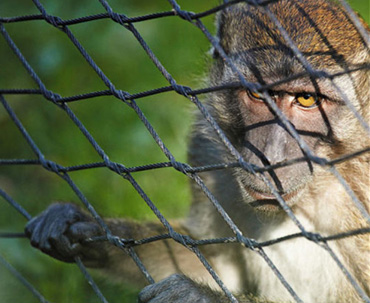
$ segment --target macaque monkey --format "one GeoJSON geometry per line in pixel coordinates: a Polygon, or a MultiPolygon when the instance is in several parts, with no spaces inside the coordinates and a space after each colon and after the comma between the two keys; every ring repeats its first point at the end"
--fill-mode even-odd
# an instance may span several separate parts
{"type": "MultiPolygon", "coordinates": [[[[360,67],[370,63],[370,53],[365,41],[338,2],[326,0],[280,0],[268,4],[268,8],[276,17],[311,67],[329,74],[340,74],[330,79],[311,77],[263,8],[242,3],[229,6],[217,15],[217,38],[223,50],[247,82],[270,86],[266,91],[257,91],[244,88],[231,88],[209,94],[206,107],[236,149],[248,163],[261,167],[278,164],[291,159],[302,158],[306,160],[263,173],[265,177],[275,188],[307,231],[325,236],[368,227],[367,221],[338,179],[325,167],[315,164],[310,160],[267,102],[269,97],[289,121],[309,148],[316,156],[332,160],[369,146],[369,136],[347,105],[348,100],[365,121],[369,122],[370,69],[360,67]],[[280,81],[294,75],[300,75],[288,82],[280,81]]],[[[76,255],[88,266],[101,268],[110,276],[115,276],[140,286],[145,286],[145,279],[130,257],[121,250],[106,242],[85,243],[84,239],[105,234],[90,215],[72,203],[55,203],[28,223],[25,230],[33,246],[62,261],[73,262],[76,255]]],[[[282,208],[271,188],[260,178],[241,168],[235,168],[200,173],[201,178],[244,235],[260,242],[300,232],[297,226],[282,208]]],[[[183,303],[199,302],[208,303],[230,302],[194,254],[176,241],[166,240],[138,246],[134,248],[142,261],[157,283],[144,287],[139,296],[139,302],[152,303],[162,302],[183,303]]],[[[266,247],[264,251],[302,301],[314,303],[362,302],[363,300],[329,253],[318,244],[303,237],[299,237],[266,247]]],[[[207,245],[199,247],[221,279],[240,302],[290,302],[294,299],[259,254],[237,243],[207,245]]],[[[175,230],[196,239],[205,239],[235,236],[197,184],[193,184],[193,201],[188,218],[171,223],[175,230]]],[[[365,294],[370,296],[370,272],[369,233],[327,242],[365,294]]],[[[212,127],[201,115],[197,114],[189,149],[189,162],[193,167],[235,161],[212,127]]],[[[335,167],[355,194],[365,210],[369,212],[369,153],[363,153],[356,157],[338,162],[335,167]]],[[[107,219],[106,223],[114,235],[127,239],[140,239],[164,233],[166,229],[158,222],[140,223],[127,219],[107,219]]],[[[240,81],[237,75],[216,49],[208,83],[215,86],[240,81]]],[[[364,28],[369,32],[367,25],[363,23],[364,28]]]]}

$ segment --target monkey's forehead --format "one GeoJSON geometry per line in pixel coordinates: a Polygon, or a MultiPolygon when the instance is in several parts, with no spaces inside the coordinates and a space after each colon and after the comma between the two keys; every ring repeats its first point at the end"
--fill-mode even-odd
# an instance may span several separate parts
{"type": "MultiPolygon", "coordinates": [[[[242,74],[249,79],[253,79],[261,83],[265,83],[267,79],[285,79],[295,75],[303,75],[299,78],[309,77],[305,66],[295,55],[290,49],[286,47],[267,46],[262,48],[257,48],[241,49],[227,54],[233,63],[242,74]]],[[[363,52],[357,52],[357,54],[353,59],[330,52],[303,52],[307,62],[315,69],[330,74],[340,74],[350,70],[356,71],[368,68],[369,56],[364,55],[363,52]]],[[[237,76],[229,65],[223,67],[223,75],[231,81],[237,81],[237,76]]]]}
{"type": "MultiPolygon", "coordinates": [[[[268,8],[282,26],[284,30],[301,52],[307,56],[311,56],[313,61],[323,60],[324,56],[326,61],[333,57],[337,63],[345,57],[350,60],[356,51],[366,49],[365,42],[340,6],[331,1],[323,0],[309,0],[301,1],[284,0],[271,3],[268,8]]],[[[220,40],[225,51],[231,53],[242,50],[256,53],[258,50],[277,49],[286,53],[290,48],[281,30],[272,22],[271,17],[264,9],[242,3],[228,8],[219,16],[218,21],[220,40]]]]}

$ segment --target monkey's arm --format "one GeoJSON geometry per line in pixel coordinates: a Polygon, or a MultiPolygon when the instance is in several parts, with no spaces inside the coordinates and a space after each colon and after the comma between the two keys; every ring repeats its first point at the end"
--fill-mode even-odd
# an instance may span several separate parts
{"type": "MultiPolygon", "coordinates": [[[[124,252],[110,243],[104,242],[96,242],[90,243],[85,241],[86,239],[104,234],[101,228],[92,217],[73,204],[69,203],[54,203],[38,216],[33,218],[26,226],[25,231],[30,240],[32,245],[47,254],[57,259],[67,262],[73,262],[76,256],[80,257],[86,266],[101,268],[111,276],[119,277],[120,279],[138,286],[144,286],[146,282],[143,275],[131,258],[124,252]]],[[[209,303],[229,303],[229,299],[221,292],[212,290],[209,286],[201,285],[188,277],[195,277],[204,283],[214,284],[214,281],[194,254],[173,240],[162,240],[135,247],[135,251],[155,280],[160,282],[145,287],[140,294],[139,302],[148,303],[170,302],[175,303],[192,303],[196,302],[209,303]]],[[[105,221],[113,235],[127,239],[140,239],[166,233],[162,225],[153,223],[138,223],[133,221],[121,219],[109,219],[105,221]]],[[[239,303],[268,303],[270,302],[251,296],[237,296],[239,303]]],[[[171,224],[179,233],[185,233],[180,224],[171,224]]],[[[212,254],[205,253],[207,258],[212,257],[212,254]]]]}
{"type": "MultiPolygon", "coordinates": [[[[43,212],[28,223],[25,228],[26,234],[30,239],[32,245],[50,256],[65,262],[74,262],[74,257],[79,256],[86,266],[103,269],[109,275],[136,285],[140,287],[146,285],[144,276],[130,257],[122,250],[107,242],[97,242],[89,243],[84,240],[92,237],[104,235],[103,231],[93,218],[75,205],[70,203],[54,203],[43,212]]],[[[172,240],[162,240],[134,247],[135,251],[143,262],[146,268],[156,281],[163,279],[175,273],[183,273],[193,277],[197,276],[206,281],[211,280],[210,276],[193,253],[188,250],[181,245],[172,240]]],[[[106,223],[113,235],[126,239],[140,239],[166,233],[165,229],[161,224],[152,222],[142,223],[124,219],[106,219],[106,223]]],[[[170,223],[179,233],[186,233],[179,223],[170,223]]]]}

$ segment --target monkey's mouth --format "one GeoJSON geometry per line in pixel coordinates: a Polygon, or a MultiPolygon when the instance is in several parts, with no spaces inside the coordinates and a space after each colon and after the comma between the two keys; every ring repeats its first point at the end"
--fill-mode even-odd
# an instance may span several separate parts
{"type": "MultiPolygon", "coordinates": [[[[245,189],[251,197],[256,200],[249,203],[249,205],[250,205],[257,210],[262,211],[276,212],[282,210],[282,208],[275,195],[258,191],[247,186],[244,186],[245,189]]],[[[281,197],[285,200],[289,206],[292,203],[289,203],[294,196],[296,196],[297,192],[298,191],[293,191],[289,193],[280,193],[281,197]]]]}

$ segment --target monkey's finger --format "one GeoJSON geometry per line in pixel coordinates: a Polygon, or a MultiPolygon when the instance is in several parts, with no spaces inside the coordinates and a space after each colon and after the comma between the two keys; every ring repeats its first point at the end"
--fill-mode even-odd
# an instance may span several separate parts
{"type": "Polygon", "coordinates": [[[43,252],[57,259],[67,262],[72,262],[73,260],[72,256],[76,255],[79,250],[75,245],[71,244],[68,238],[63,235],[63,227],[62,230],[59,223],[49,225],[49,221],[44,218],[35,217],[26,227],[26,233],[30,240],[32,246],[39,249],[43,252]]]}
{"type": "Polygon", "coordinates": [[[25,232],[26,236],[30,239],[31,245],[35,247],[39,247],[38,246],[39,240],[38,242],[40,230],[36,230],[39,224],[38,220],[40,219],[38,217],[34,217],[26,224],[25,228],[25,232]]]}
{"type": "Polygon", "coordinates": [[[76,222],[70,226],[66,232],[66,234],[71,241],[73,243],[77,243],[92,237],[99,236],[103,234],[103,232],[101,228],[97,223],[93,222],[76,222]]]}
{"type": "Polygon", "coordinates": [[[139,302],[144,302],[142,303],[148,302],[152,302],[151,300],[160,295],[161,293],[166,291],[169,286],[168,279],[170,278],[168,278],[156,283],[149,285],[142,289],[142,290],[139,294],[139,302]]]}
{"type": "MultiPolygon", "coordinates": [[[[169,299],[169,295],[165,292],[159,294],[154,297],[151,297],[146,300],[142,300],[140,296],[139,297],[139,303],[159,303],[168,302],[175,303],[179,302],[180,303],[180,301],[173,299],[172,298],[170,302],[169,299]]],[[[181,303],[184,303],[182,300],[181,303]]]]}
{"type": "Polygon", "coordinates": [[[66,233],[66,235],[73,245],[75,249],[75,253],[85,262],[95,262],[94,264],[105,262],[107,258],[106,253],[106,248],[107,243],[98,241],[99,242],[90,242],[84,241],[94,237],[103,235],[104,233],[101,227],[96,223],[92,221],[87,222],[78,222],[70,226],[66,233]]]}
{"type": "Polygon", "coordinates": [[[175,274],[159,282],[145,287],[139,294],[139,301],[144,303],[148,302],[152,303],[161,302],[166,302],[166,299],[171,298],[171,302],[177,302],[176,298],[181,297],[181,302],[183,302],[184,297],[180,295],[183,289],[189,289],[188,279],[182,275],[178,274],[175,274]]]}
{"type": "Polygon", "coordinates": [[[141,303],[146,303],[148,302],[156,296],[157,293],[158,295],[159,289],[157,288],[157,284],[153,284],[148,286],[147,286],[141,290],[140,294],[139,292],[138,302],[141,303]]]}
{"type": "Polygon", "coordinates": [[[64,235],[56,234],[51,236],[49,242],[52,248],[50,251],[47,251],[41,250],[48,254],[57,259],[61,260],[65,262],[74,262],[74,257],[79,255],[82,250],[82,248],[81,244],[77,243],[71,243],[69,238],[64,235]]]}
{"type": "Polygon", "coordinates": [[[53,221],[47,216],[41,214],[41,215],[32,219],[26,226],[25,230],[26,234],[31,240],[31,245],[44,251],[49,251],[51,248],[49,241],[50,235],[53,232],[59,231],[62,234],[64,230],[57,221],[53,221]]]}
{"type": "Polygon", "coordinates": [[[37,217],[33,217],[30,221],[28,221],[25,227],[25,230],[24,230],[27,237],[30,238],[37,223],[36,220],[37,217]]]}
{"type": "Polygon", "coordinates": [[[64,233],[70,224],[77,220],[79,210],[75,207],[73,208],[70,204],[55,203],[48,207],[47,209],[37,216],[33,218],[26,224],[25,228],[25,232],[27,236],[31,239],[31,244],[36,247],[39,247],[39,245],[47,245],[48,240],[50,233],[54,232],[64,233]]]}

